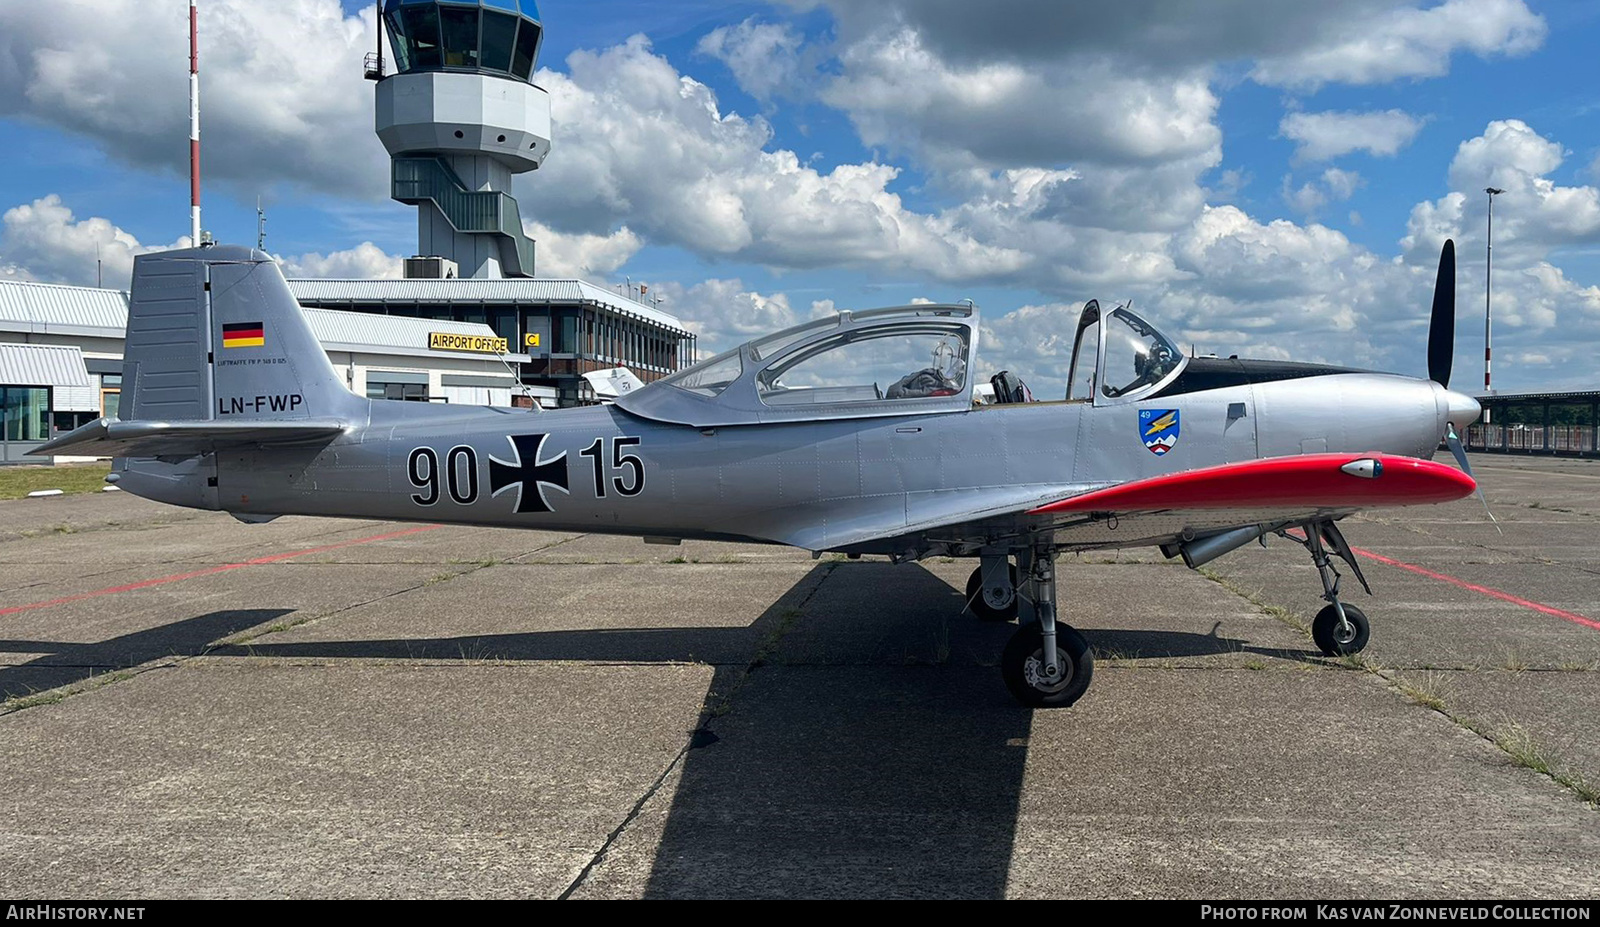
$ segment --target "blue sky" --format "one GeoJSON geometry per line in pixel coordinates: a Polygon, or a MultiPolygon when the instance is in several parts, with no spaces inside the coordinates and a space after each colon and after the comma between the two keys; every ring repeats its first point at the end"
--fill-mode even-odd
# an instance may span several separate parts
{"type": "MultiPolygon", "coordinates": [[[[648,283],[714,347],[836,308],[974,297],[986,313],[985,355],[1052,392],[1060,387],[1072,321],[1084,299],[1130,300],[1178,340],[1202,350],[1418,372],[1438,243],[1453,236],[1462,252],[1457,386],[1481,379],[1483,186],[1507,187],[1495,208],[1496,386],[1505,389],[1596,386],[1600,328],[1600,95],[1592,78],[1600,5],[1572,0],[1331,0],[1316,5],[1234,0],[1062,4],[1045,0],[727,3],[543,0],[546,36],[538,82],[551,91],[556,135],[544,169],[518,178],[517,193],[540,247],[541,273],[648,283]]],[[[91,284],[98,250],[110,285],[123,285],[133,253],[177,244],[187,231],[185,3],[180,0],[0,4],[0,273],[91,284]]],[[[414,210],[385,199],[386,162],[371,129],[371,84],[360,79],[361,55],[372,46],[371,6],[331,0],[201,0],[206,227],[223,240],[253,242],[257,194],[267,206],[267,246],[293,274],[390,275],[415,247],[414,210]]]]}

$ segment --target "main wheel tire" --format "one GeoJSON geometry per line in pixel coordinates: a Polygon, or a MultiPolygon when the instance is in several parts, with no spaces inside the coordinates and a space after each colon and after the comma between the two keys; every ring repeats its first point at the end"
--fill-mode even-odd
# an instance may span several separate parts
{"type": "Polygon", "coordinates": [[[982,566],[977,567],[968,579],[966,590],[966,600],[971,610],[980,620],[987,621],[1001,622],[1014,620],[1017,615],[1017,573],[1015,565],[1007,564],[1012,590],[1010,601],[1003,606],[997,607],[990,604],[983,595],[982,582],[982,566]]]}
{"type": "Polygon", "coordinates": [[[1093,674],[1093,655],[1089,643],[1079,632],[1067,625],[1058,623],[1056,627],[1056,642],[1061,678],[1047,683],[1043,678],[1044,663],[1042,637],[1038,624],[1032,623],[1018,629],[1007,644],[1001,657],[1001,670],[1006,686],[1018,701],[1030,707],[1065,707],[1073,704],[1088,690],[1093,674]]]}
{"type": "Polygon", "coordinates": [[[1361,652],[1367,644],[1370,636],[1369,620],[1359,608],[1345,603],[1342,608],[1350,627],[1340,629],[1338,610],[1331,604],[1320,610],[1312,623],[1312,638],[1323,654],[1330,656],[1350,655],[1361,652]]]}

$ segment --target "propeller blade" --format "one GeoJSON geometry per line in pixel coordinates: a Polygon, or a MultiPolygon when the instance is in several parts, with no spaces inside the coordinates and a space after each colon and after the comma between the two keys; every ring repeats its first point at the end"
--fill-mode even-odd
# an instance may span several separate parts
{"type": "Polygon", "coordinates": [[[1428,343],[1428,378],[1447,388],[1450,379],[1454,347],[1455,313],[1455,251],[1453,241],[1447,239],[1442,248],[1434,292],[1428,343]]]}
{"type": "MultiPolygon", "coordinates": [[[[1448,427],[1446,438],[1447,444],[1462,471],[1477,482],[1473,474],[1461,441],[1451,423],[1448,427]]],[[[1489,507],[1481,485],[1478,483],[1476,491],[1489,519],[1499,533],[1503,536],[1503,532],[1489,507]]]]}

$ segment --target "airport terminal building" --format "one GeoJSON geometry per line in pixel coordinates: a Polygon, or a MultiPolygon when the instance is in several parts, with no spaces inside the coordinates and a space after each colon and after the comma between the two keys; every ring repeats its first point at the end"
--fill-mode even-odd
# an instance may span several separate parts
{"type": "Polygon", "coordinates": [[[370,325],[385,326],[420,319],[443,320],[488,327],[516,353],[519,377],[545,407],[579,405],[594,400],[583,373],[625,366],[647,384],[694,362],[697,338],[674,316],[653,305],[580,280],[536,278],[453,278],[443,279],[289,280],[289,286],[302,306],[372,317],[370,325]]]}

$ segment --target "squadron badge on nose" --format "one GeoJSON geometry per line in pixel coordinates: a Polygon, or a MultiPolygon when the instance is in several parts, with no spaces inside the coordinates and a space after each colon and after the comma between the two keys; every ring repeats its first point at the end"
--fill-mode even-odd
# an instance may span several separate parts
{"type": "Polygon", "coordinates": [[[1143,443],[1150,451],[1158,456],[1165,455],[1177,443],[1180,433],[1180,410],[1171,410],[1139,410],[1139,430],[1143,443]]]}

